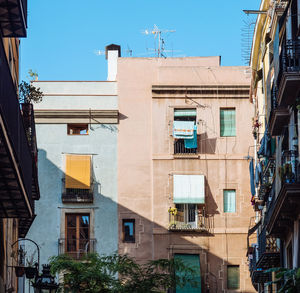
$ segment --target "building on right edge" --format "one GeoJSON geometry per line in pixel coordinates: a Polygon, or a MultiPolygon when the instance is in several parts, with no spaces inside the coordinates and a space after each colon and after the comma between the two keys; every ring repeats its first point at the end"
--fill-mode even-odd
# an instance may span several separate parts
{"type": "Polygon", "coordinates": [[[196,268],[198,287],[175,288],[177,292],[255,292],[250,280],[246,255],[246,246],[249,218],[255,214],[249,206],[250,198],[248,164],[247,158],[249,146],[253,142],[248,134],[251,130],[251,118],[253,111],[249,99],[250,72],[248,67],[230,67],[220,66],[220,57],[187,57],[183,58],[118,58],[117,67],[117,74],[120,120],[118,139],[118,199],[119,231],[119,253],[133,256],[139,262],[162,258],[179,258],[196,268]]]}
{"type": "Polygon", "coordinates": [[[274,284],[269,286],[268,281],[274,280],[274,275],[265,272],[268,268],[277,267],[294,268],[299,267],[300,261],[299,247],[300,227],[299,223],[300,207],[299,146],[298,142],[299,128],[298,110],[300,103],[299,97],[300,85],[300,55],[299,28],[300,2],[295,0],[287,1],[278,1],[262,0],[260,7],[261,12],[257,18],[252,47],[251,58],[252,75],[250,100],[255,105],[255,114],[253,120],[254,150],[253,154],[255,174],[252,184],[256,189],[253,201],[256,212],[256,220],[249,230],[249,239],[257,233],[257,241],[249,241],[248,254],[252,282],[259,292],[266,290],[276,293],[278,289],[274,284]]]}

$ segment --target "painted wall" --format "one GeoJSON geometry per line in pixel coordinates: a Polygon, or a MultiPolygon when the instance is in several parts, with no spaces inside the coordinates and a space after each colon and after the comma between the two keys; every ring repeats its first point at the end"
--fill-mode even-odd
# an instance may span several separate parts
{"type": "Polygon", "coordinates": [[[119,223],[120,227],[123,219],[134,218],[136,223],[136,243],[123,243],[121,231],[119,229],[119,253],[128,253],[141,261],[171,256],[175,253],[199,253],[201,264],[201,274],[206,287],[209,283],[212,292],[226,292],[226,265],[231,264],[240,265],[240,292],[255,292],[249,277],[246,255],[248,224],[253,212],[250,203],[249,176],[249,162],[244,158],[248,153],[248,149],[252,142],[251,127],[252,107],[247,96],[241,99],[237,92],[233,98],[228,98],[221,91],[221,85],[250,85],[250,73],[248,67],[222,67],[215,63],[217,57],[203,58],[118,58],[118,84],[119,110],[123,118],[120,122],[118,145],[118,181],[119,223]],[[213,228],[208,235],[199,233],[168,232],[169,221],[168,208],[173,205],[172,198],[172,178],[174,173],[189,174],[204,174],[206,179],[206,209],[213,228]],[[183,157],[179,158],[173,155],[173,139],[170,133],[172,109],[179,106],[193,107],[197,108],[198,132],[200,139],[199,153],[191,158],[183,157]],[[220,94],[216,88],[213,98],[188,98],[175,98],[175,94],[153,99],[152,85],[171,86],[220,86],[220,94]],[[220,137],[220,107],[236,107],[237,137],[220,137]],[[236,189],[237,201],[236,213],[223,213],[223,189],[236,189]]]}
{"type": "MultiPolygon", "coordinates": [[[[41,263],[48,263],[48,257],[58,254],[58,239],[64,237],[64,212],[72,212],[89,211],[91,215],[91,231],[90,238],[97,238],[96,249],[98,253],[107,254],[115,252],[118,246],[117,205],[117,142],[118,124],[89,124],[89,135],[67,135],[67,123],[63,124],[36,124],[38,152],[38,158],[39,178],[41,198],[36,204],[36,212],[37,216],[27,236],[37,242],[41,250],[41,263]],[[61,199],[65,166],[64,159],[65,154],[92,154],[92,170],[95,183],[93,203],[80,203],[64,204],[61,199]]],[[[42,102],[35,105],[35,111],[42,109],[51,109],[64,110],[68,109],[117,110],[116,82],[40,82],[34,82],[35,86],[40,87],[45,96],[42,102]]]]}

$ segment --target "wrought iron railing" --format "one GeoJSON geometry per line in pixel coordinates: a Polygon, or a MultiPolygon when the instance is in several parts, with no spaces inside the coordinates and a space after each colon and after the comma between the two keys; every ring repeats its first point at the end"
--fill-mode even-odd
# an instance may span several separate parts
{"type": "Polygon", "coordinates": [[[58,255],[65,254],[66,254],[76,259],[79,259],[89,253],[96,252],[96,239],[85,239],[79,238],[81,239],[73,238],[62,238],[58,239],[58,255]]]}
{"type": "Polygon", "coordinates": [[[205,210],[198,210],[197,215],[195,214],[195,210],[189,208],[187,216],[186,214],[185,216],[183,212],[178,212],[175,214],[173,214],[169,212],[169,230],[179,231],[190,230],[201,230],[208,231],[210,227],[210,222],[209,217],[205,214],[205,210]]]}
{"type": "Polygon", "coordinates": [[[280,249],[278,245],[277,244],[276,238],[266,235],[266,227],[264,227],[261,231],[261,232],[258,236],[258,258],[260,258],[264,253],[275,252],[280,252],[280,249]]]}
{"type": "Polygon", "coordinates": [[[295,72],[299,72],[300,70],[300,41],[298,40],[287,40],[285,45],[283,46],[282,51],[280,56],[279,69],[279,73],[277,83],[278,89],[280,84],[281,80],[283,74],[287,72],[290,73],[295,72]]]}
{"type": "Polygon", "coordinates": [[[71,188],[66,188],[65,185],[65,178],[63,178],[62,181],[62,200],[64,203],[71,202],[83,202],[92,203],[94,198],[94,194],[93,196],[94,190],[94,182],[91,182],[90,187],[89,189],[71,188]]]}
{"type": "Polygon", "coordinates": [[[31,190],[33,172],[32,171],[32,156],[31,151],[26,134],[17,95],[17,90],[12,79],[2,41],[0,41],[0,58],[1,62],[0,71],[0,114],[3,120],[7,133],[9,141],[12,146],[13,150],[25,188],[27,194],[31,199],[31,190]]]}
{"type": "Polygon", "coordinates": [[[300,182],[299,173],[299,166],[298,154],[297,150],[291,150],[287,151],[283,151],[282,153],[281,160],[281,166],[279,166],[279,173],[282,185],[283,184],[288,183],[298,183],[300,182]]]}
{"type": "Polygon", "coordinates": [[[196,154],[197,152],[197,148],[186,148],[185,146],[184,139],[176,139],[174,142],[174,154],[196,154]]]}
{"type": "Polygon", "coordinates": [[[68,188],[67,188],[66,188],[64,193],[62,195],[62,201],[65,202],[89,202],[89,203],[93,202],[93,188],[89,189],[68,188]]]}

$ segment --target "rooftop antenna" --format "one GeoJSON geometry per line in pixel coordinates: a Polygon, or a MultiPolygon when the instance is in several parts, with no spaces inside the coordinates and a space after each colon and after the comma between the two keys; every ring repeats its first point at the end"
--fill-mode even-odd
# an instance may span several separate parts
{"type": "Polygon", "coordinates": [[[162,57],[166,58],[165,54],[163,53],[167,52],[165,50],[165,42],[161,35],[164,33],[171,33],[176,31],[174,30],[162,30],[157,27],[158,26],[154,24],[154,25],[153,29],[149,30],[147,29],[142,31],[142,33],[146,35],[151,35],[151,33],[154,37],[154,39],[157,39],[158,44],[157,49],[154,49],[157,54],[157,57],[162,57]]]}
{"type": "Polygon", "coordinates": [[[127,49],[126,52],[131,58],[132,56],[133,50],[128,46],[130,45],[127,45],[127,49]]]}
{"type": "Polygon", "coordinates": [[[94,54],[98,56],[105,55],[105,51],[101,50],[94,50],[94,54]]]}

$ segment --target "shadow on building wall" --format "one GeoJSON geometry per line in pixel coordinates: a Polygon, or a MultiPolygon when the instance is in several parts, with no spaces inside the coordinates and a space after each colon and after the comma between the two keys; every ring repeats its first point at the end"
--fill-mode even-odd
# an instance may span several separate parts
{"type": "MultiPolygon", "coordinates": [[[[123,206],[114,201],[107,195],[103,193],[104,188],[102,182],[95,182],[95,186],[93,190],[93,203],[86,204],[81,201],[75,202],[68,204],[62,202],[63,186],[63,179],[65,175],[60,169],[47,158],[47,152],[41,148],[39,151],[39,175],[43,172],[43,176],[46,174],[60,186],[58,190],[62,191],[57,195],[59,198],[59,206],[67,209],[76,207],[84,209],[88,209],[92,207],[100,209],[105,206],[107,210],[103,210],[95,215],[94,223],[90,223],[90,229],[95,231],[99,228],[102,232],[96,240],[95,249],[100,254],[109,251],[107,237],[111,237],[110,233],[117,233],[114,238],[119,240],[118,245],[119,253],[123,253],[133,257],[142,262],[153,259],[164,258],[170,258],[177,254],[195,254],[200,256],[201,282],[202,292],[227,292],[227,265],[231,265],[226,259],[225,254],[222,258],[210,252],[209,239],[215,238],[214,229],[214,216],[219,213],[217,210],[217,205],[213,198],[209,185],[206,183],[206,192],[207,196],[206,209],[206,214],[207,228],[202,230],[178,231],[170,231],[169,222],[163,224],[155,222],[147,218],[143,215],[143,211],[135,211],[130,208],[131,202],[127,206],[123,206]],[[135,219],[135,243],[125,243],[122,232],[122,219],[135,219]],[[103,217],[117,227],[102,226],[102,222],[103,217]],[[119,217],[110,221],[109,217],[119,217]]],[[[37,202],[37,209],[38,213],[35,220],[35,224],[31,228],[29,234],[40,246],[43,241],[43,246],[41,246],[41,254],[43,259],[47,259],[53,255],[44,255],[49,251],[59,251],[58,240],[61,236],[58,232],[57,235],[49,234],[54,232],[48,231],[48,238],[47,242],[39,237],[39,231],[34,231],[39,225],[45,221],[45,217],[50,217],[46,219],[51,222],[51,217],[56,217],[57,213],[47,213],[42,209],[47,207],[43,202],[49,200],[46,190],[51,187],[46,185],[47,177],[45,177],[45,182],[41,179],[41,197],[39,202],[37,202]],[[51,249],[46,249],[46,245],[53,246],[51,249]]],[[[248,291],[241,288],[244,293],[256,291],[248,291]]],[[[70,209],[71,214],[77,210],[70,209]]],[[[246,268],[241,267],[240,271],[246,268]]],[[[117,184],[115,181],[111,184],[117,184]]]]}

